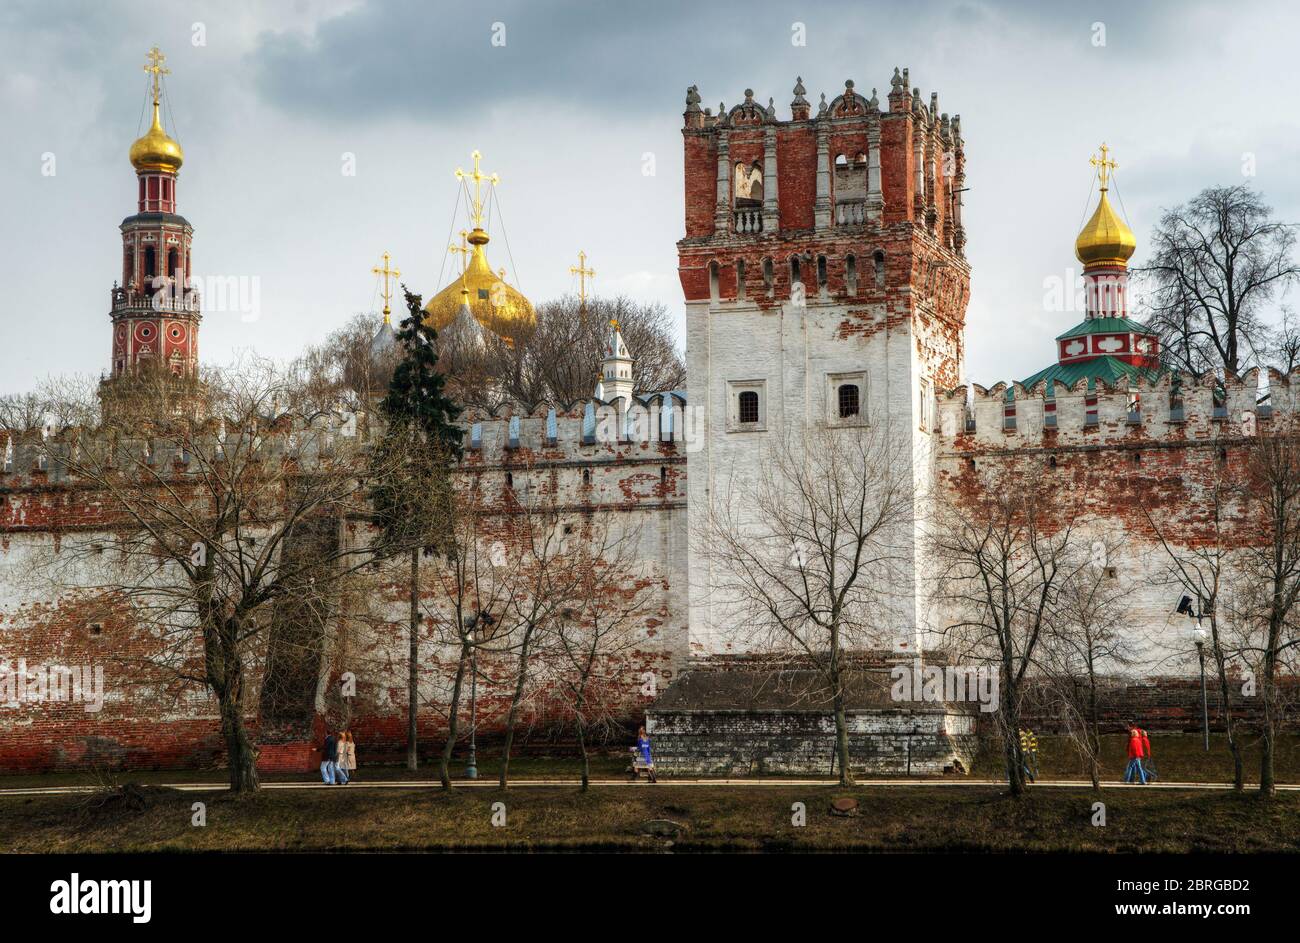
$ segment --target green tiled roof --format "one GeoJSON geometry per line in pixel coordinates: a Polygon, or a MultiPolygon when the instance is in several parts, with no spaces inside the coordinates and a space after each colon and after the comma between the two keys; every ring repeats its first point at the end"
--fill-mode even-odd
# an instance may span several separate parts
{"type": "Polygon", "coordinates": [[[1148,334],[1152,333],[1146,326],[1126,318],[1116,317],[1105,317],[1088,319],[1056,338],[1058,340],[1094,334],[1125,333],[1133,333],[1148,334]]]}
{"type": "MultiPolygon", "coordinates": [[[[1112,386],[1119,380],[1124,379],[1135,380],[1139,378],[1153,380],[1164,373],[1163,368],[1142,369],[1110,356],[1103,356],[1083,362],[1064,365],[1054,364],[1024,380],[1022,384],[1026,389],[1044,381],[1054,381],[1071,387],[1081,379],[1092,378],[1103,380],[1112,386]]],[[[1121,321],[1124,319],[1104,319],[1114,321],[1121,321]]]]}

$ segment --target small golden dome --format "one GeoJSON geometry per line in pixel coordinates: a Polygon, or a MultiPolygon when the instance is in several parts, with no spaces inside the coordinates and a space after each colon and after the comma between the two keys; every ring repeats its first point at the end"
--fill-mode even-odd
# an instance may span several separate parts
{"type": "Polygon", "coordinates": [[[153,108],[153,117],[151,126],[147,132],[133,143],[129,152],[130,161],[137,171],[158,171],[176,173],[184,161],[183,151],[178,142],[165,133],[161,124],[159,103],[155,101],[153,108]]]}
{"type": "Polygon", "coordinates": [[[1107,188],[1103,187],[1100,192],[1100,201],[1094,214],[1076,239],[1076,256],[1086,269],[1109,266],[1125,267],[1136,248],[1136,240],[1133,233],[1112,208],[1107,195],[1107,188]]]}
{"type": "Polygon", "coordinates": [[[489,240],[487,233],[477,226],[468,235],[467,240],[473,247],[464,273],[441,290],[425,305],[426,321],[440,331],[453,321],[462,304],[467,304],[476,320],[484,327],[501,337],[513,337],[524,328],[531,328],[535,323],[536,316],[532,305],[519,291],[506,283],[502,277],[493,272],[486,258],[484,247],[489,240]]]}

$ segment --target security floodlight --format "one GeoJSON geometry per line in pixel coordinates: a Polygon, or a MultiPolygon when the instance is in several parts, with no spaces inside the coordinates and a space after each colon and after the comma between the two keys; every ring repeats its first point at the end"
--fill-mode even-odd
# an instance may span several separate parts
{"type": "Polygon", "coordinates": [[[1181,598],[1176,611],[1177,614],[1184,614],[1195,619],[1196,613],[1193,606],[1193,602],[1190,596],[1184,595],[1181,598]]]}

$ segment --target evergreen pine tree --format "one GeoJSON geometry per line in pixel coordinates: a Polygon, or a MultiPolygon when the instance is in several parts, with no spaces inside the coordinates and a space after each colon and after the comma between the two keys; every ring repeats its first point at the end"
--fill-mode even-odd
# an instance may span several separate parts
{"type": "Polygon", "coordinates": [[[401,322],[396,335],[401,357],[395,367],[389,389],[378,407],[386,428],[376,453],[378,476],[371,495],[385,541],[410,553],[410,582],[407,768],[417,768],[419,590],[418,585],[420,553],[438,548],[451,527],[452,502],[450,468],[460,456],[463,431],[454,423],[462,410],[444,393],[445,378],[437,369],[436,331],[424,322],[420,296],[403,288],[409,316],[401,322]]]}

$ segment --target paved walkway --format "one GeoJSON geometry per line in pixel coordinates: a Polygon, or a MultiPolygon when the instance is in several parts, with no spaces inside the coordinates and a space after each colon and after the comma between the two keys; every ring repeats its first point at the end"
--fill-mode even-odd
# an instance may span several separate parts
{"type": "MultiPolygon", "coordinates": [[[[592,788],[640,788],[697,787],[768,787],[835,786],[835,779],[747,779],[681,779],[661,780],[658,784],[620,779],[590,781],[592,788]]],[[[883,787],[890,788],[1004,786],[1005,781],[980,779],[947,779],[941,780],[890,779],[886,780],[858,780],[856,787],[883,787]]],[[[1231,784],[1195,782],[1158,782],[1142,786],[1115,782],[1102,782],[1102,789],[1125,789],[1136,788],[1213,791],[1231,790],[1231,784]]],[[[85,794],[97,791],[101,787],[84,785],[0,789],[0,798],[10,796],[44,796],[85,794]]],[[[348,784],[353,790],[410,789],[440,789],[438,780],[372,781],[359,780],[348,784]]],[[[228,790],[228,782],[153,784],[186,792],[219,792],[228,790]]],[[[523,779],[510,781],[510,788],[571,787],[581,785],[579,780],[550,780],[523,779]]],[[[264,790],[306,790],[336,788],[320,782],[270,782],[261,784],[264,790]]],[[[1051,780],[1030,784],[1028,788],[1091,788],[1091,782],[1079,780],[1051,780]]],[[[453,780],[453,788],[496,789],[496,779],[453,780]]],[[[1278,791],[1300,791],[1300,784],[1278,784],[1278,791]]],[[[1247,791],[1258,790],[1258,784],[1246,784],[1247,791]]]]}

